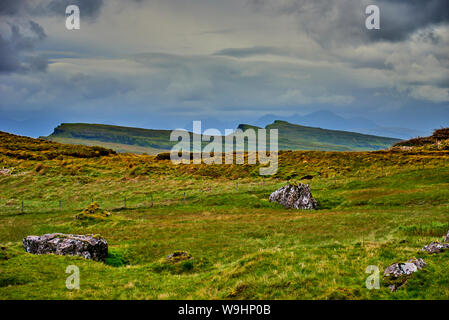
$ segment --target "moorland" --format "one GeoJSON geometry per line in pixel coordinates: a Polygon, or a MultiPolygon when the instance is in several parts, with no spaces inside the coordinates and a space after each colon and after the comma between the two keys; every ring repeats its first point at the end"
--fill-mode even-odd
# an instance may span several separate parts
{"type": "Polygon", "coordinates": [[[303,151],[279,151],[279,169],[275,175],[263,178],[258,175],[258,165],[177,165],[154,155],[119,153],[106,148],[67,144],[0,133],[0,262],[0,299],[449,299],[449,252],[430,255],[418,251],[425,245],[442,239],[449,229],[449,137],[443,129],[426,141],[418,140],[401,143],[391,149],[367,152],[303,151]],[[104,263],[71,256],[33,255],[25,252],[21,240],[28,235],[39,235],[54,232],[81,234],[99,234],[109,242],[109,255],[104,263]],[[394,262],[405,261],[413,256],[425,258],[427,267],[414,275],[405,286],[392,293],[382,280],[380,289],[368,290],[365,286],[368,265],[378,266],[381,271],[394,262]],[[268,200],[270,193],[289,182],[303,182],[309,184],[319,206],[315,211],[289,210],[268,200]],[[74,217],[93,201],[112,214],[106,218],[81,221],[74,217]],[[80,290],[68,290],[65,285],[67,265],[77,265],[80,270],[80,290]],[[166,257],[177,250],[187,251],[194,258],[174,264],[167,262],[166,257]]]}

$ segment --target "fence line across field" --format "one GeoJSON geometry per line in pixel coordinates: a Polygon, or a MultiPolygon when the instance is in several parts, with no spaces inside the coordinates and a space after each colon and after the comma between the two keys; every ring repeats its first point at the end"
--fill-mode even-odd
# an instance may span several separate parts
{"type": "MultiPolygon", "coordinates": [[[[187,206],[189,197],[193,195],[199,195],[199,198],[223,194],[223,186],[215,186],[215,188],[209,186],[196,189],[184,189],[176,191],[176,196],[171,198],[165,197],[156,193],[148,193],[143,196],[137,197],[132,197],[126,196],[109,199],[90,197],[90,200],[83,200],[79,201],[58,199],[51,200],[29,199],[14,199],[4,200],[0,202],[0,215],[3,213],[19,213],[23,214],[43,211],[59,211],[66,210],[81,211],[85,209],[90,203],[95,202],[99,203],[101,208],[105,210],[110,210],[148,208],[164,205],[165,203],[172,204],[174,200],[187,206]]],[[[339,176],[335,175],[324,178],[317,176],[302,182],[308,183],[312,190],[319,190],[323,188],[334,188],[346,182],[359,181],[366,179],[380,178],[395,174],[401,173],[402,170],[386,171],[382,166],[377,174],[369,174],[358,171],[354,172],[352,176],[339,176]]],[[[234,186],[231,184],[225,187],[227,193],[243,193],[258,190],[262,192],[266,192],[273,191],[280,186],[284,185],[289,181],[270,180],[262,179],[258,181],[243,183],[237,179],[234,186]],[[268,189],[272,186],[272,190],[268,189]]],[[[422,170],[424,167],[419,164],[415,170],[422,170]]]]}
{"type": "MultiPolygon", "coordinates": [[[[208,196],[221,194],[220,188],[215,188],[215,190],[210,186],[205,188],[177,191],[177,197],[173,198],[167,198],[162,195],[154,194],[148,194],[143,197],[136,197],[134,198],[126,196],[109,199],[89,197],[89,200],[68,200],[56,199],[52,200],[30,199],[13,199],[5,200],[0,203],[0,216],[2,212],[31,213],[26,211],[58,211],[67,210],[82,211],[90,204],[94,202],[99,203],[101,208],[105,210],[130,209],[139,208],[150,208],[156,205],[162,205],[166,202],[178,201],[187,204],[190,195],[204,195],[208,196]]],[[[227,192],[246,192],[260,186],[265,187],[265,181],[257,183],[248,183],[247,185],[236,182],[237,187],[235,191],[231,189],[227,192]]],[[[282,184],[285,182],[273,181],[275,185],[282,184]]]]}

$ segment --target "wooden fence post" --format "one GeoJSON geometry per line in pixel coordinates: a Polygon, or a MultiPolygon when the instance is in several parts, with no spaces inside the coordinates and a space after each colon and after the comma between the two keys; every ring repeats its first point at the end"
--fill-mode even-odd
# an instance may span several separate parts
{"type": "Polygon", "coordinates": [[[151,207],[153,207],[153,196],[151,193],[151,207]]]}
{"type": "Polygon", "coordinates": [[[24,204],[22,199],[21,204],[21,213],[25,212],[24,211],[24,204]]]}
{"type": "Polygon", "coordinates": [[[184,204],[186,204],[186,193],[184,190],[184,204]]]}
{"type": "Polygon", "coordinates": [[[125,196],[124,201],[124,208],[128,207],[127,206],[127,200],[125,196]]]}
{"type": "Polygon", "coordinates": [[[61,200],[59,200],[59,210],[63,209],[62,208],[61,200]]]}

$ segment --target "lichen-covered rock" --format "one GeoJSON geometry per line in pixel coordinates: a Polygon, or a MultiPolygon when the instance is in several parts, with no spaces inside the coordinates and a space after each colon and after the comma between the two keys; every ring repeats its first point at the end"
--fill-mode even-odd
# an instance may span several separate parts
{"type": "Polygon", "coordinates": [[[47,234],[40,236],[29,236],[23,239],[23,245],[26,251],[33,254],[51,254],[81,256],[87,259],[90,259],[98,261],[104,261],[108,254],[108,245],[106,239],[93,235],[76,235],[68,234],[55,233],[51,234],[47,234]]]}
{"type": "Polygon", "coordinates": [[[438,253],[443,251],[449,249],[449,242],[448,244],[444,244],[437,242],[433,242],[428,245],[424,246],[421,250],[422,251],[424,251],[430,254],[438,253]]]}
{"type": "Polygon", "coordinates": [[[390,288],[392,292],[397,290],[400,287],[404,285],[411,276],[411,275],[419,270],[423,269],[426,265],[423,259],[410,258],[407,262],[403,263],[395,263],[386,268],[384,272],[384,280],[388,283],[390,288]]]}
{"type": "Polygon", "coordinates": [[[171,254],[167,257],[167,261],[172,262],[170,263],[175,263],[180,261],[193,259],[193,257],[188,253],[184,251],[177,251],[171,254]]]}
{"type": "Polygon", "coordinates": [[[270,195],[269,200],[271,202],[278,202],[286,208],[299,209],[304,209],[313,210],[317,208],[317,201],[313,197],[310,190],[309,185],[300,183],[298,184],[289,184],[275,191],[270,195]]]}

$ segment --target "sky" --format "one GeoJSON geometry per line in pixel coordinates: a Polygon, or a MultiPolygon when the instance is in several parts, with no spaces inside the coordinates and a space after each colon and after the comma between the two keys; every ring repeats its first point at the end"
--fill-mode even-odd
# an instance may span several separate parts
{"type": "Polygon", "coordinates": [[[186,128],[194,120],[209,119],[209,123],[235,127],[240,123],[254,123],[266,114],[285,118],[326,110],[346,118],[362,117],[376,123],[379,132],[389,136],[388,128],[402,128],[429,135],[433,129],[449,125],[449,2],[444,0],[140,0],[0,0],[0,130],[31,136],[49,135],[60,122],[102,123],[160,129],[186,128]],[[80,30],[67,30],[65,8],[73,3],[80,8],[80,30]],[[380,30],[368,30],[365,26],[367,5],[377,5],[380,9],[380,30]]]}

